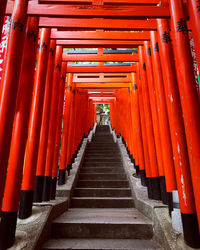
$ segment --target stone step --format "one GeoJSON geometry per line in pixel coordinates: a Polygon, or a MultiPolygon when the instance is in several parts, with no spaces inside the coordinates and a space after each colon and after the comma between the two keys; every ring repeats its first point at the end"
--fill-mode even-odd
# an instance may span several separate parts
{"type": "Polygon", "coordinates": [[[118,181],[108,180],[78,180],[77,183],[77,187],[92,188],[92,187],[97,188],[101,188],[99,187],[104,188],[104,187],[107,188],[124,188],[129,187],[129,184],[127,180],[116,180],[118,181]]]}
{"type": "Polygon", "coordinates": [[[88,153],[86,150],[85,157],[112,157],[116,156],[117,157],[121,157],[121,154],[118,152],[93,152],[89,151],[88,153]]]}
{"type": "Polygon", "coordinates": [[[93,168],[98,167],[105,167],[110,168],[108,167],[117,168],[123,168],[123,166],[121,162],[83,162],[83,167],[89,167],[93,168]]]}
{"type": "Polygon", "coordinates": [[[71,207],[74,208],[130,208],[134,207],[134,203],[132,197],[72,197],[71,202],[71,207]]]}
{"type": "Polygon", "coordinates": [[[95,168],[89,167],[83,167],[80,169],[80,173],[117,173],[115,174],[120,173],[124,173],[124,169],[121,167],[115,168],[117,167],[93,167],[95,168]]]}
{"type": "Polygon", "coordinates": [[[118,145],[116,143],[112,142],[108,143],[110,142],[92,142],[88,144],[87,147],[111,147],[109,148],[114,147],[116,147],[117,149],[118,145]]]}
{"type": "Polygon", "coordinates": [[[107,174],[102,173],[80,173],[79,176],[79,180],[126,180],[126,176],[125,174],[105,173],[107,174]]]}
{"type": "Polygon", "coordinates": [[[110,149],[109,150],[103,149],[96,149],[92,148],[88,149],[88,147],[85,152],[87,153],[102,154],[107,154],[105,153],[114,154],[120,154],[119,150],[117,148],[116,150],[110,149]]]}
{"type": "Polygon", "coordinates": [[[154,241],[150,240],[127,239],[79,239],[69,238],[67,239],[52,239],[47,242],[43,247],[43,250],[70,250],[68,249],[77,250],[129,250],[160,250],[160,248],[154,241]]]}
{"type": "Polygon", "coordinates": [[[95,162],[93,163],[98,162],[104,162],[102,163],[111,162],[121,162],[121,157],[119,158],[114,157],[110,158],[112,157],[108,158],[104,158],[106,157],[100,158],[89,158],[85,157],[83,162],[95,162]]]}
{"type": "Polygon", "coordinates": [[[73,195],[76,197],[122,197],[127,196],[125,197],[131,196],[131,189],[129,188],[75,188],[74,191],[73,195]]]}
{"type": "Polygon", "coordinates": [[[52,237],[55,238],[100,238],[127,239],[151,239],[153,235],[153,230],[151,221],[134,208],[124,209],[114,208],[116,209],[88,209],[72,208],[67,211],[53,221],[52,226],[52,237]]]}

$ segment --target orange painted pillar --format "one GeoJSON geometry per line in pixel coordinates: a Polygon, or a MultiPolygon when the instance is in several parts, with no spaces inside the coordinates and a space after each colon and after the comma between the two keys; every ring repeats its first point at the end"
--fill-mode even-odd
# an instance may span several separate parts
{"type": "Polygon", "coordinates": [[[67,84],[65,96],[65,105],[64,116],[63,131],[61,148],[60,161],[59,170],[58,185],[62,185],[65,183],[66,167],[67,148],[67,145],[69,133],[69,128],[70,112],[72,100],[72,85],[73,75],[74,74],[70,73],[68,74],[67,75],[67,84]]]}
{"type": "Polygon", "coordinates": [[[144,179],[144,181],[147,186],[148,190],[148,194],[150,194],[150,188],[148,185],[148,178],[151,178],[150,158],[149,154],[147,137],[145,116],[144,112],[143,101],[142,87],[141,80],[140,66],[139,63],[140,62],[136,63],[137,71],[136,75],[137,79],[138,91],[138,101],[140,117],[141,129],[142,135],[142,139],[144,154],[144,162],[145,168],[144,172],[140,172],[141,180],[144,179]]]}
{"type": "Polygon", "coordinates": [[[172,144],[174,160],[176,177],[180,203],[184,234],[185,241],[190,245],[197,244],[198,240],[198,227],[197,218],[194,200],[190,169],[185,134],[185,130],[184,126],[181,106],[176,74],[173,54],[170,33],[167,21],[162,19],[158,19],[158,25],[159,43],[162,69],[164,78],[164,84],[170,128],[172,144]]]}
{"type": "Polygon", "coordinates": [[[33,91],[31,108],[29,124],[28,137],[27,141],[24,168],[23,178],[21,190],[20,207],[19,214],[19,218],[23,219],[29,217],[32,213],[32,209],[33,197],[35,185],[35,177],[37,162],[38,151],[39,145],[39,139],[42,116],[43,102],[44,95],[46,75],[48,58],[49,47],[50,29],[42,29],[40,40],[40,45],[36,72],[35,75],[34,89],[33,91]]]}
{"type": "Polygon", "coordinates": [[[133,113],[134,117],[136,138],[137,143],[137,147],[139,166],[139,173],[141,180],[141,184],[146,187],[145,167],[144,158],[143,144],[142,139],[142,132],[140,120],[140,115],[138,97],[138,86],[136,82],[136,74],[134,73],[132,73],[132,85],[133,83],[132,91],[133,109],[133,113]]]}
{"type": "Polygon", "coordinates": [[[28,0],[16,0],[15,2],[13,11],[11,19],[12,21],[12,25],[10,29],[6,55],[3,72],[0,88],[0,151],[0,157],[1,161],[0,168],[0,210],[1,208],[2,202],[6,175],[6,171],[8,163],[8,159],[9,155],[13,123],[14,117],[16,104],[16,100],[20,74],[22,58],[25,36],[27,17],[27,8],[28,0]]]}
{"type": "Polygon", "coordinates": [[[24,158],[26,143],[28,132],[28,125],[32,95],[33,83],[36,58],[39,18],[35,17],[29,17],[26,32],[26,36],[23,53],[19,87],[17,95],[17,99],[16,110],[14,120],[12,137],[11,142],[11,146],[8,165],[7,177],[6,181],[4,197],[2,209],[2,219],[1,224],[2,230],[0,236],[0,241],[1,243],[0,248],[4,249],[12,245],[15,237],[15,231],[17,220],[17,214],[19,205],[20,193],[22,179],[24,158]]]}
{"type": "MultiPolygon", "coordinates": [[[[170,0],[170,10],[172,17],[172,31],[174,35],[174,49],[176,61],[176,69],[178,78],[178,82],[182,109],[185,128],[186,137],[188,148],[189,159],[191,168],[192,180],[194,195],[199,224],[199,230],[200,228],[200,169],[199,171],[200,163],[200,149],[199,145],[200,139],[200,105],[198,100],[198,96],[195,84],[193,63],[190,50],[190,47],[187,29],[183,3],[181,0],[174,1],[170,0]]],[[[199,26],[198,31],[199,33],[199,26]]]]}
{"type": "Polygon", "coordinates": [[[56,189],[57,180],[58,166],[58,162],[60,149],[61,135],[62,124],[63,114],[64,94],[65,90],[65,84],[67,63],[62,61],[61,71],[61,76],[59,90],[59,94],[58,111],[56,125],[57,123],[56,132],[56,137],[55,144],[53,161],[52,174],[51,194],[51,200],[55,199],[56,189]]]}
{"type": "Polygon", "coordinates": [[[1,5],[0,12],[0,40],[1,42],[2,29],[4,21],[4,18],[6,6],[7,1],[5,0],[0,0],[0,7],[1,5]]]}
{"type": "Polygon", "coordinates": [[[158,114],[157,104],[156,99],[156,95],[154,79],[153,73],[152,58],[151,59],[152,50],[149,41],[144,41],[144,47],[146,64],[146,68],[148,81],[148,85],[150,101],[152,118],[153,126],[154,137],[156,149],[157,162],[158,166],[159,177],[160,185],[161,197],[164,204],[167,204],[167,200],[166,185],[164,169],[163,164],[163,160],[161,144],[160,131],[159,127],[158,114]]]}
{"type": "Polygon", "coordinates": [[[51,40],[50,45],[48,61],[47,72],[45,87],[44,102],[43,108],[42,121],[40,133],[39,149],[38,154],[36,173],[35,187],[34,196],[34,202],[42,202],[42,193],[44,181],[45,166],[47,149],[48,138],[49,122],[50,114],[50,110],[52,91],[53,74],[54,70],[55,56],[56,42],[55,40],[51,40]]]}
{"type": "Polygon", "coordinates": [[[152,61],[153,69],[155,84],[155,89],[157,105],[158,116],[160,133],[161,141],[161,145],[163,160],[164,170],[166,182],[166,186],[167,192],[169,210],[170,214],[173,209],[172,199],[172,191],[177,189],[175,173],[172,146],[169,125],[167,109],[165,95],[163,79],[161,65],[159,53],[159,47],[158,43],[157,32],[155,31],[151,31],[150,33],[151,37],[152,57],[152,61]]]}
{"type": "Polygon", "coordinates": [[[188,8],[190,19],[192,30],[192,34],[194,39],[195,47],[195,48],[197,59],[199,71],[200,71],[200,34],[199,30],[200,24],[200,2],[197,0],[188,0],[188,8]]]}
{"type": "Polygon", "coordinates": [[[61,66],[63,47],[61,46],[57,46],[56,48],[55,61],[53,79],[52,92],[51,101],[50,114],[49,125],[48,138],[48,142],[46,158],[45,169],[45,173],[43,189],[43,200],[45,201],[49,201],[50,199],[50,195],[52,179],[52,173],[53,159],[55,147],[56,131],[56,127],[57,125],[55,121],[57,120],[58,109],[59,93],[59,87],[61,71],[61,66]]]}
{"type": "Polygon", "coordinates": [[[72,128],[74,120],[73,118],[74,118],[75,99],[75,84],[73,84],[72,87],[72,94],[70,110],[69,123],[68,135],[67,146],[67,152],[66,159],[68,175],[70,175],[71,163],[71,152],[72,148],[71,150],[72,144],[72,128]]]}
{"type": "Polygon", "coordinates": [[[156,151],[155,139],[154,138],[153,124],[151,110],[150,100],[149,95],[149,91],[151,91],[152,90],[148,88],[148,83],[146,69],[146,63],[144,57],[144,48],[141,46],[139,46],[139,54],[141,77],[142,90],[144,107],[144,111],[146,124],[146,128],[148,141],[148,147],[150,159],[151,173],[151,178],[148,179],[149,190],[150,189],[152,193],[148,193],[153,195],[149,197],[157,200],[161,200],[160,184],[158,167],[156,151]]]}

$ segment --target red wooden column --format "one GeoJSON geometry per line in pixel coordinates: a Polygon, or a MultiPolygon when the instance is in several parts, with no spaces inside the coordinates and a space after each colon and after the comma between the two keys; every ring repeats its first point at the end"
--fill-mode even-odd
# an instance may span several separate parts
{"type": "Polygon", "coordinates": [[[138,97],[138,86],[136,82],[136,73],[132,73],[132,80],[133,84],[132,93],[133,107],[133,111],[135,127],[136,139],[137,143],[137,147],[139,166],[139,173],[141,180],[141,184],[146,187],[145,167],[144,158],[143,144],[142,139],[142,135],[140,119],[140,115],[138,97]]]}
{"type": "MultiPolygon", "coordinates": [[[[186,23],[186,18],[184,13],[184,9],[182,0],[170,0],[170,10],[172,17],[172,31],[174,35],[174,47],[176,62],[176,68],[178,79],[179,90],[181,99],[181,103],[187,141],[189,158],[191,169],[193,188],[195,199],[196,208],[198,217],[199,225],[199,230],[200,228],[200,169],[199,171],[200,163],[200,149],[199,145],[200,139],[200,106],[196,89],[195,84],[194,74],[194,70],[192,60],[188,35],[186,23]]],[[[198,31],[199,33],[199,26],[198,31]]]]}
{"type": "Polygon", "coordinates": [[[55,121],[57,120],[58,109],[59,95],[59,85],[60,81],[61,69],[62,54],[63,50],[62,46],[57,46],[56,48],[55,61],[53,79],[52,92],[51,103],[50,114],[49,125],[48,138],[48,142],[46,158],[45,169],[45,173],[43,189],[43,200],[46,201],[50,200],[50,195],[52,179],[52,173],[53,159],[55,146],[56,132],[56,127],[57,125],[55,121]]]}
{"type": "Polygon", "coordinates": [[[68,137],[69,133],[69,127],[70,113],[72,98],[72,85],[73,75],[74,74],[70,73],[68,74],[67,75],[67,83],[65,97],[65,106],[64,115],[63,132],[61,148],[60,163],[59,170],[58,185],[62,185],[65,183],[66,167],[67,148],[68,137]]]}
{"type": "Polygon", "coordinates": [[[200,33],[199,29],[200,25],[200,2],[197,0],[188,0],[188,9],[191,23],[192,31],[193,38],[194,38],[195,48],[197,59],[198,65],[199,71],[200,69],[200,33]]]}
{"type": "Polygon", "coordinates": [[[35,187],[34,196],[34,202],[42,202],[42,193],[44,181],[45,167],[47,148],[48,138],[49,122],[50,114],[50,110],[52,91],[53,75],[55,63],[55,58],[56,40],[51,40],[50,45],[48,61],[47,72],[45,87],[44,101],[43,108],[42,121],[40,133],[39,149],[38,154],[36,173],[35,187]]]}
{"type": "Polygon", "coordinates": [[[161,200],[160,185],[159,175],[158,166],[156,153],[156,149],[154,137],[153,126],[151,110],[149,94],[149,92],[148,85],[146,70],[146,65],[144,57],[144,48],[141,46],[139,46],[139,53],[140,67],[141,75],[142,79],[141,79],[143,99],[146,128],[148,141],[148,147],[150,159],[151,173],[151,177],[148,181],[149,189],[151,189],[152,193],[148,193],[153,195],[149,197],[157,200],[161,200]]]}
{"type": "Polygon", "coordinates": [[[1,42],[2,27],[3,27],[4,19],[5,12],[7,0],[0,0],[0,7],[1,5],[0,12],[0,40],[1,42]]]}
{"type": "Polygon", "coordinates": [[[156,95],[154,79],[153,74],[152,61],[151,57],[152,51],[149,40],[144,42],[144,47],[146,64],[146,68],[148,80],[148,85],[150,102],[153,126],[154,137],[156,149],[157,162],[158,166],[159,177],[161,196],[162,200],[164,204],[167,204],[166,183],[164,173],[163,160],[161,144],[160,134],[158,117],[158,113],[156,99],[156,95]]]}
{"type": "Polygon", "coordinates": [[[163,160],[164,170],[166,182],[166,187],[167,191],[169,211],[171,212],[173,209],[172,199],[172,191],[177,189],[173,157],[171,138],[169,126],[168,116],[165,95],[164,86],[160,59],[159,52],[159,47],[158,43],[157,32],[155,31],[151,31],[150,33],[151,37],[152,57],[152,61],[153,69],[155,84],[155,89],[157,105],[158,116],[161,141],[161,145],[163,160]]]}
{"type": "Polygon", "coordinates": [[[33,197],[35,185],[35,177],[37,162],[38,151],[39,145],[39,139],[40,131],[42,116],[43,104],[43,100],[45,88],[46,73],[47,67],[49,47],[50,29],[42,29],[41,34],[40,41],[40,45],[37,64],[37,70],[36,68],[34,87],[32,98],[32,102],[30,115],[28,135],[27,143],[26,148],[26,152],[24,166],[23,178],[21,190],[20,208],[19,213],[19,217],[22,219],[29,217],[32,213],[32,207],[33,197]]]}
{"type": "Polygon", "coordinates": [[[38,33],[38,28],[39,18],[35,17],[29,17],[28,22],[26,33],[26,36],[23,53],[19,87],[17,97],[16,111],[14,119],[13,129],[9,159],[8,169],[7,174],[4,197],[2,209],[2,220],[1,225],[3,230],[0,235],[1,240],[0,241],[4,244],[12,244],[13,240],[15,236],[15,231],[17,219],[17,215],[19,204],[21,184],[22,178],[25,149],[28,132],[28,125],[33,86],[34,72],[36,60],[37,43],[38,33]],[[12,217],[9,216],[12,214],[12,217]]]}
{"type": "Polygon", "coordinates": [[[138,101],[140,117],[141,129],[142,135],[142,139],[144,154],[144,160],[145,168],[144,172],[140,173],[141,179],[144,179],[148,189],[148,194],[150,194],[150,188],[148,185],[148,178],[151,178],[150,158],[149,154],[147,137],[146,124],[144,111],[143,100],[142,87],[141,82],[141,78],[140,67],[139,63],[136,63],[137,70],[136,74],[137,78],[138,92],[138,101]]]}
{"type": "Polygon", "coordinates": [[[59,153],[60,149],[61,133],[62,126],[63,112],[64,97],[65,87],[66,72],[67,64],[66,62],[62,62],[61,71],[61,76],[59,90],[59,94],[58,111],[56,123],[57,124],[56,131],[56,136],[54,152],[53,160],[52,175],[51,195],[51,200],[54,199],[55,199],[56,189],[57,180],[58,166],[59,153]]]}
{"type": "Polygon", "coordinates": [[[173,152],[177,185],[179,195],[180,205],[181,212],[183,225],[184,235],[185,240],[188,244],[193,246],[197,245],[199,236],[198,233],[198,227],[197,218],[194,200],[192,184],[189,163],[185,133],[180,100],[175,68],[169,28],[167,21],[163,19],[158,19],[158,34],[161,59],[161,63],[164,79],[164,84],[167,107],[168,113],[171,136],[173,152]]]}
{"type": "Polygon", "coordinates": [[[1,161],[0,168],[0,210],[1,208],[3,195],[6,176],[6,172],[8,161],[12,133],[12,129],[15,111],[16,104],[16,100],[20,74],[22,58],[25,36],[27,17],[27,8],[28,0],[16,0],[14,5],[14,9],[11,17],[12,23],[11,28],[9,33],[9,37],[7,47],[7,51],[4,66],[0,89],[0,152],[0,157],[1,161]]]}

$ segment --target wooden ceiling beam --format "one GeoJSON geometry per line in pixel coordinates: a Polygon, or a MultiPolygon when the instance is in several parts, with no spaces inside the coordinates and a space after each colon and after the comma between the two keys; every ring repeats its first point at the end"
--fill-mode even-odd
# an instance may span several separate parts
{"type": "Polygon", "coordinates": [[[76,67],[69,65],[67,67],[67,72],[70,73],[98,73],[111,72],[109,73],[116,72],[124,72],[128,73],[132,72],[136,72],[136,67],[135,65],[127,66],[101,66],[89,67],[91,66],[85,67],[76,67]]]}
{"type": "Polygon", "coordinates": [[[104,84],[96,83],[76,83],[76,87],[79,88],[84,88],[90,90],[90,91],[94,89],[96,90],[111,89],[113,90],[121,88],[129,88],[129,83],[102,83],[104,84]]]}

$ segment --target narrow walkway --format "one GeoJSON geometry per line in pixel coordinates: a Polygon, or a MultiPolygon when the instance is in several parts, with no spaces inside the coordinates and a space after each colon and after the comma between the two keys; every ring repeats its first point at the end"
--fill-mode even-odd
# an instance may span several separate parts
{"type": "Polygon", "coordinates": [[[131,196],[131,190],[122,164],[120,152],[117,144],[114,142],[108,126],[97,126],[96,133],[92,141],[87,147],[83,165],[80,171],[79,178],[71,202],[71,208],[54,221],[52,227],[52,239],[45,244],[44,249],[144,249],[159,249],[155,242],[151,240],[153,236],[153,229],[151,221],[134,208],[134,202],[131,196]]]}

